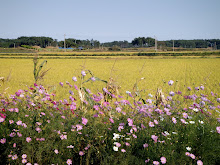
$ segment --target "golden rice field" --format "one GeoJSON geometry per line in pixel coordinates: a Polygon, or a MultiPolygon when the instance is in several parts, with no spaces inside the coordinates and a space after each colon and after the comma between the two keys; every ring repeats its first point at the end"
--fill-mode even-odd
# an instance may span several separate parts
{"type": "MultiPolygon", "coordinates": [[[[44,79],[41,83],[46,87],[56,86],[56,95],[61,98],[65,97],[63,91],[58,89],[63,88],[58,84],[61,82],[66,83],[66,81],[73,85],[72,76],[80,76],[81,70],[91,70],[95,76],[107,81],[111,76],[117,85],[121,86],[122,95],[127,91],[132,91],[135,83],[138,82],[139,90],[144,90],[144,92],[155,94],[157,88],[159,87],[166,91],[168,87],[167,82],[172,79],[175,83],[174,85],[176,91],[180,90],[181,91],[185,90],[189,86],[193,88],[202,84],[211,91],[219,93],[220,73],[220,59],[216,58],[212,59],[173,59],[126,59],[122,58],[114,59],[105,59],[102,58],[98,59],[48,59],[48,63],[44,69],[50,69],[44,79]]],[[[31,86],[34,82],[33,69],[33,60],[29,59],[0,59],[0,77],[5,77],[6,80],[4,84],[0,81],[0,92],[6,92],[12,94],[19,89],[25,89],[27,85],[31,86]]],[[[102,82],[90,82],[85,84],[85,86],[91,89],[100,89],[106,85],[102,82]]],[[[68,86],[64,86],[68,92],[69,90],[68,86]]],[[[92,77],[87,74],[86,79],[92,77]]],[[[40,60],[40,62],[44,60],[40,60]]]]}

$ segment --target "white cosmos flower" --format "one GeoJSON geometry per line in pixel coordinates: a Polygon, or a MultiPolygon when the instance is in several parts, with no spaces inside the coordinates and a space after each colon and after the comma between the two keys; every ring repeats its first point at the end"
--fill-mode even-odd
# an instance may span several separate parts
{"type": "Polygon", "coordinates": [[[74,148],[74,146],[70,145],[71,146],[67,146],[67,148],[74,148]]]}
{"type": "Polygon", "coordinates": [[[194,108],[193,111],[198,112],[199,111],[198,108],[194,108]]]}
{"type": "Polygon", "coordinates": [[[114,151],[118,151],[118,147],[114,146],[113,149],[114,151]]]}
{"type": "Polygon", "coordinates": [[[163,132],[167,135],[171,135],[166,131],[163,132]]]}
{"type": "Polygon", "coordinates": [[[161,121],[163,121],[165,119],[161,116],[159,116],[161,121]]]}
{"type": "Polygon", "coordinates": [[[192,148],[191,147],[187,147],[185,148],[189,151],[191,151],[192,148]]]}
{"type": "Polygon", "coordinates": [[[176,132],[172,132],[172,134],[179,134],[176,132]]]}
{"type": "Polygon", "coordinates": [[[189,121],[190,124],[195,124],[195,121],[189,121]]]}
{"type": "Polygon", "coordinates": [[[199,120],[199,122],[200,124],[204,124],[204,122],[199,120]]]}
{"type": "Polygon", "coordinates": [[[113,133],[114,137],[112,138],[115,140],[118,138],[120,138],[120,135],[115,133],[113,133]]]}

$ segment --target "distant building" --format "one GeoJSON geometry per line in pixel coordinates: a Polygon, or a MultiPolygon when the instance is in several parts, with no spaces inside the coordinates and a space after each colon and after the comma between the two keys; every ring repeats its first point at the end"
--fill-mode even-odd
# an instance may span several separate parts
{"type": "Polygon", "coordinates": [[[80,50],[82,50],[85,49],[81,46],[77,48],[80,50]]]}

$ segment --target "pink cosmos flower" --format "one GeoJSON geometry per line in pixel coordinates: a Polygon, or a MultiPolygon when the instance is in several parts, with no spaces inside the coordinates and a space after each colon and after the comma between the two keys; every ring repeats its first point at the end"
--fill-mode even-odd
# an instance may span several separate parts
{"type": "Polygon", "coordinates": [[[59,152],[56,148],[54,151],[57,155],[59,152]]]}
{"type": "Polygon", "coordinates": [[[218,127],[216,127],[217,133],[219,133],[220,135],[220,126],[218,127]]]}
{"type": "Polygon", "coordinates": [[[22,164],[28,163],[27,162],[27,160],[26,159],[22,159],[22,164]]]}
{"type": "Polygon", "coordinates": [[[161,157],[160,159],[162,164],[166,164],[166,158],[165,157],[161,157]]]}
{"type": "Polygon", "coordinates": [[[17,121],[16,124],[18,125],[22,125],[22,121],[17,121]]]}
{"type": "Polygon", "coordinates": [[[99,116],[98,115],[97,113],[92,116],[95,117],[95,118],[99,116]]]}
{"type": "Polygon", "coordinates": [[[66,163],[69,165],[72,165],[72,160],[70,159],[68,159],[66,163]]]}
{"type": "Polygon", "coordinates": [[[9,120],[9,124],[11,124],[15,122],[13,120],[9,120]]]}
{"type": "Polygon", "coordinates": [[[16,143],[15,144],[14,142],[13,147],[16,148],[16,143]]]}
{"type": "Polygon", "coordinates": [[[72,80],[76,82],[77,80],[77,78],[76,77],[72,77],[72,80]]]}
{"type": "Polygon", "coordinates": [[[141,123],[141,128],[143,129],[147,128],[142,124],[141,123]]]}
{"type": "Polygon", "coordinates": [[[61,134],[60,136],[61,140],[67,139],[67,135],[65,135],[61,134]]]}
{"type": "Polygon", "coordinates": [[[4,122],[5,120],[5,118],[1,117],[0,118],[0,123],[4,122]]]}
{"type": "Polygon", "coordinates": [[[154,120],[155,125],[156,124],[159,124],[157,120],[154,120]]]}
{"type": "Polygon", "coordinates": [[[124,130],[124,127],[123,126],[119,126],[118,129],[118,130],[120,133],[123,128],[124,130]]]}
{"type": "Polygon", "coordinates": [[[97,79],[95,77],[91,77],[91,79],[93,82],[97,79]]]}
{"type": "Polygon", "coordinates": [[[74,85],[74,88],[77,90],[79,90],[77,86],[78,85],[74,85]]]}
{"type": "Polygon", "coordinates": [[[149,126],[152,127],[154,127],[154,123],[153,122],[149,122],[149,126]]]}
{"type": "Polygon", "coordinates": [[[36,130],[39,134],[41,132],[41,128],[37,127],[36,130]]]}
{"type": "Polygon", "coordinates": [[[185,153],[186,156],[190,156],[190,153],[188,152],[185,153]]]}
{"type": "Polygon", "coordinates": [[[126,120],[128,121],[128,125],[131,126],[133,125],[133,120],[129,118],[126,120]]]}
{"type": "Polygon", "coordinates": [[[136,133],[137,131],[137,129],[135,125],[133,125],[132,128],[136,133]]]}
{"type": "Polygon", "coordinates": [[[63,87],[63,83],[62,82],[58,83],[63,87]]]}
{"type": "Polygon", "coordinates": [[[23,159],[27,158],[27,156],[28,155],[24,154],[22,156],[23,159]]]}
{"type": "Polygon", "coordinates": [[[166,111],[166,113],[169,117],[172,113],[168,111],[167,113],[166,111]]]}
{"type": "Polygon", "coordinates": [[[27,125],[24,123],[22,123],[22,126],[25,128],[27,128],[27,125]]]}
{"type": "Polygon", "coordinates": [[[76,124],[77,131],[84,129],[83,128],[83,126],[79,124],[76,124]]]}
{"type": "Polygon", "coordinates": [[[126,147],[127,146],[131,146],[130,145],[128,142],[125,142],[126,147]]]}
{"type": "Polygon", "coordinates": [[[175,82],[172,80],[171,80],[169,82],[168,80],[168,85],[172,86],[171,85],[175,82]]]}
{"type": "Polygon", "coordinates": [[[183,119],[180,119],[183,124],[185,124],[187,122],[183,119]]]}
{"type": "Polygon", "coordinates": [[[118,108],[117,106],[116,111],[120,113],[121,112],[121,108],[119,106],[118,108]]]}
{"type": "Polygon", "coordinates": [[[172,117],[172,121],[175,125],[177,122],[175,117],[172,117]]]}
{"type": "Polygon", "coordinates": [[[175,94],[172,90],[169,94],[170,96],[174,96],[175,94]]]}
{"type": "Polygon", "coordinates": [[[123,153],[127,151],[125,149],[121,149],[121,153],[122,151],[123,153]]]}
{"type": "Polygon", "coordinates": [[[148,159],[144,161],[146,162],[144,163],[148,163],[150,160],[150,159],[148,159]]]}
{"type": "Polygon", "coordinates": [[[95,110],[99,110],[99,106],[98,105],[94,105],[93,107],[95,110]]]}
{"type": "Polygon", "coordinates": [[[36,123],[37,125],[41,125],[43,123],[37,122],[36,123]]]}
{"type": "Polygon", "coordinates": [[[156,135],[151,135],[151,137],[156,143],[158,138],[156,135]]]}
{"type": "Polygon", "coordinates": [[[143,145],[144,148],[148,147],[148,144],[146,143],[144,144],[143,145]]]}
{"type": "Polygon", "coordinates": [[[84,152],[83,151],[79,151],[79,155],[82,156],[84,155],[84,152]]]}
{"type": "Polygon", "coordinates": [[[12,160],[16,160],[18,158],[17,154],[16,154],[12,156],[12,160]]]}
{"type": "Polygon", "coordinates": [[[18,137],[22,137],[22,134],[18,132],[17,133],[18,137]]]}
{"type": "Polygon", "coordinates": [[[26,140],[28,143],[31,142],[32,139],[29,137],[27,137],[26,140]]]}
{"type": "Polygon", "coordinates": [[[195,155],[193,154],[188,155],[193,159],[195,159],[195,155]]]}
{"type": "Polygon", "coordinates": [[[88,121],[86,118],[82,118],[82,124],[86,125],[88,121]]]}
{"type": "Polygon", "coordinates": [[[13,132],[9,134],[10,137],[14,137],[16,134],[17,133],[13,132]]]}
{"type": "Polygon", "coordinates": [[[203,90],[204,90],[204,86],[200,86],[200,89],[203,90]]]}
{"type": "Polygon", "coordinates": [[[1,145],[2,144],[6,143],[6,139],[4,138],[0,140],[1,145]]]}
{"type": "Polygon", "coordinates": [[[18,112],[17,113],[20,111],[18,110],[20,109],[16,108],[15,107],[14,112],[18,112]]]}
{"type": "Polygon", "coordinates": [[[41,115],[45,116],[46,114],[43,112],[41,112],[41,115]]]}
{"type": "Polygon", "coordinates": [[[153,161],[153,164],[155,165],[159,165],[159,162],[157,161],[153,161]]]}
{"type": "Polygon", "coordinates": [[[203,162],[200,160],[198,160],[197,163],[197,165],[203,165],[203,162]]]}
{"type": "Polygon", "coordinates": [[[81,71],[82,76],[86,76],[86,75],[85,71],[81,71]]]}
{"type": "Polygon", "coordinates": [[[114,120],[111,118],[109,118],[109,121],[112,123],[114,123],[114,120]]]}
{"type": "Polygon", "coordinates": [[[116,142],[113,143],[117,146],[115,147],[120,147],[122,145],[120,143],[116,142]]]}
{"type": "Polygon", "coordinates": [[[188,114],[184,112],[183,114],[183,118],[187,119],[188,118],[188,114]]]}
{"type": "Polygon", "coordinates": [[[126,112],[122,111],[122,114],[125,115],[126,115],[126,112]]]}

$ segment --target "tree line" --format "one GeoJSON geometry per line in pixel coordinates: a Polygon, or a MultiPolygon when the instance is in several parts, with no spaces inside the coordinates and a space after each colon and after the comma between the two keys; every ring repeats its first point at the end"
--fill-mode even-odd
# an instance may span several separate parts
{"type": "MultiPolygon", "coordinates": [[[[111,47],[127,48],[138,47],[154,47],[155,45],[155,39],[150,37],[137,37],[139,38],[134,38],[131,42],[125,41],[127,40],[121,41],[117,41],[101,43],[97,40],[82,40],[78,39],[70,38],[65,39],[65,42],[66,48],[76,48],[80,47],[87,48],[111,47]]],[[[62,41],[48,37],[31,37],[21,36],[23,37],[19,37],[16,39],[6,39],[0,38],[0,47],[6,48],[34,46],[40,46],[41,48],[45,48],[49,46],[58,47],[64,47],[64,40],[62,41]]],[[[163,47],[168,47],[189,48],[206,48],[211,47],[214,49],[220,49],[220,39],[210,39],[202,40],[196,39],[198,40],[177,40],[157,41],[157,44],[158,48],[163,47]]]]}

